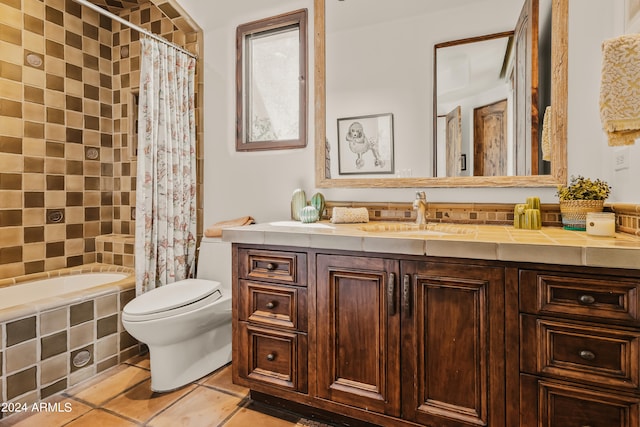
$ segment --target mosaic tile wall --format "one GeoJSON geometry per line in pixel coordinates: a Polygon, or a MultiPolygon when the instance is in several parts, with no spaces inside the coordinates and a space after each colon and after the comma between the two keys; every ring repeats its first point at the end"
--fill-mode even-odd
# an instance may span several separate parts
{"type": "MultiPolygon", "coordinates": [[[[513,212],[514,204],[460,203],[427,203],[427,221],[432,222],[471,224],[508,225],[513,224],[513,212]]],[[[369,212],[369,218],[373,221],[416,221],[416,213],[411,203],[374,203],[327,201],[325,211],[322,215],[322,219],[330,220],[332,208],[336,206],[353,207],[366,207],[369,212]]],[[[615,203],[613,204],[605,204],[605,211],[610,211],[616,213],[616,230],[620,232],[640,236],[640,205],[615,203]]],[[[542,204],[541,209],[543,226],[562,227],[560,208],[558,204],[542,204]]]]}
{"type": "MultiPolygon", "coordinates": [[[[140,64],[140,52],[139,33],[117,22],[114,22],[113,54],[114,80],[114,184],[113,199],[114,203],[113,222],[113,232],[120,234],[134,234],[135,222],[135,179],[136,171],[135,144],[136,138],[134,134],[135,122],[131,118],[135,113],[135,105],[133,95],[138,93],[140,64]]],[[[150,2],[121,12],[120,16],[132,23],[163,37],[176,44],[184,47],[191,52],[199,52],[198,35],[184,19],[177,20],[175,25],[171,18],[180,18],[180,13],[168,3],[163,3],[156,6],[150,2]]],[[[200,196],[198,218],[202,221],[202,200],[200,196]]],[[[200,81],[202,74],[199,67],[196,71],[196,80],[200,81]]],[[[201,129],[198,125],[198,142],[203,141],[201,129]]],[[[202,184],[202,174],[199,174],[198,184],[202,184]]],[[[202,227],[199,223],[199,235],[202,235],[202,227]]],[[[200,117],[200,107],[195,113],[200,117]]],[[[197,153],[203,153],[201,147],[197,153]]]]}
{"type": "MultiPolygon", "coordinates": [[[[124,330],[121,323],[121,308],[135,296],[134,282],[132,278],[129,285],[106,294],[102,291],[90,297],[71,299],[67,301],[58,300],[45,306],[27,306],[20,310],[5,310],[0,313],[0,401],[31,404],[61,391],[138,354],[140,350],[139,343],[124,330]]],[[[119,271],[132,273],[132,269],[96,266],[97,271],[119,271]]],[[[89,270],[95,267],[82,267],[89,270]]]]}
{"type": "MultiPolygon", "coordinates": [[[[469,224],[508,225],[513,224],[513,214],[514,204],[463,203],[427,203],[427,221],[434,222],[469,224]]],[[[413,208],[412,203],[371,203],[327,201],[323,219],[329,219],[333,206],[360,207],[367,207],[371,221],[416,221],[416,212],[413,208]]],[[[561,218],[558,204],[542,204],[541,209],[543,226],[561,226],[561,218]]]]}
{"type": "MultiPolygon", "coordinates": [[[[131,234],[134,227],[131,213],[135,198],[135,162],[128,153],[128,91],[135,85],[139,70],[137,35],[116,25],[109,19],[70,0],[0,0],[0,152],[0,279],[85,264],[96,261],[95,236],[113,233],[131,234]],[[125,45],[129,50],[127,59],[120,58],[125,45]]],[[[149,3],[121,13],[124,17],[135,19],[143,26],[195,51],[199,51],[199,37],[187,20],[181,17],[173,2],[153,1],[161,6],[149,3]],[[174,16],[173,22],[161,10],[174,16]]],[[[202,166],[201,147],[198,151],[198,165],[202,166]]],[[[199,145],[202,140],[201,125],[198,130],[199,145]]],[[[199,213],[202,219],[201,197],[199,213]]],[[[202,90],[201,81],[196,90],[202,90]]]]}

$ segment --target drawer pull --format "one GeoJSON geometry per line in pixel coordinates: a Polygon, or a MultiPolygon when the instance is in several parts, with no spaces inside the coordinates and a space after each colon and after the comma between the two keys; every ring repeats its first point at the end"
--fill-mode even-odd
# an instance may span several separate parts
{"type": "Polygon", "coordinates": [[[579,354],[581,358],[591,361],[595,359],[596,357],[596,356],[593,352],[586,350],[582,350],[579,354]]]}
{"type": "Polygon", "coordinates": [[[268,269],[266,270],[272,271],[276,269],[277,265],[274,263],[268,263],[266,267],[268,269]]]}
{"type": "Polygon", "coordinates": [[[266,306],[267,309],[273,309],[276,305],[276,303],[272,301],[271,301],[267,303],[266,306]]]}
{"type": "Polygon", "coordinates": [[[586,305],[590,305],[594,304],[596,300],[595,299],[592,295],[581,295],[579,298],[579,302],[582,304],[586,305]]]}
{"type": "Polygon", "coordinates": [[[272,353],[269,353],[266,357],[267,360],[270,361],[274,361],[276,357],[276,355],[272,353]]]}

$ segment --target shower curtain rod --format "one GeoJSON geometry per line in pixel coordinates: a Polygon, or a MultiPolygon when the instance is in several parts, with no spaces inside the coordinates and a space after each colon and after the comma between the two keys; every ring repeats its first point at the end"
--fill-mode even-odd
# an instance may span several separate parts
{"type": "Polygon", "coordinates": [[[175,48],[193,58],[197,59],[197,55],[196,55],[158,35],[144,29],[100,7],[86,0],[72,0],[74,1],[116,21],[138,32],[175,48]]]}

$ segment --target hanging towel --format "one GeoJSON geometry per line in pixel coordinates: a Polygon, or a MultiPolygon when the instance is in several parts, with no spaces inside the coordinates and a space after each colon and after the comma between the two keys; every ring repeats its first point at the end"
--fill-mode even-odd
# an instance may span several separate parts
{"type": "Polygon", "coordinates": [[[602,46],[603,54],[602,72],[600,96],[600,111],[603,128],[607,133],[610,146],[632,145],[636,138],[640,138],[640,34],[629,34],[604,41],[602,46]]]}
{"type": "Polygon", "coordinates": [[[242,226],[252,224],[256,221],[250,216],[246,216],[238,218],[219,222],[214,224],[205,230],[204,235],[207,237],[220,237],[222,234],[222,229],[231,227],[242,226]]]}
{"type": "Polygon", "coordinates": [[[543,118],[543,123],[541,139],[542,151],[542,160],[547,161],[551,161],[551,123],[552,119],[551,114],[551,106],[547,106],[543,118]]]}

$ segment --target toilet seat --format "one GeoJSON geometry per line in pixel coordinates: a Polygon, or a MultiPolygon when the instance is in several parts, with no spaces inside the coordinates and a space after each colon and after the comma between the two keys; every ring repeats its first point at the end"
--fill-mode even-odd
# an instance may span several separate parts
{"type": "Polygon", "coordinates": [[[144,321],[167,317],[194,310],[216,301],[222,297],[222,293],[220,289],[220,282],[200,279],[186,279],[156,288],[135,298],[125,305],[122,314],[122,321],[144,321]]]}

